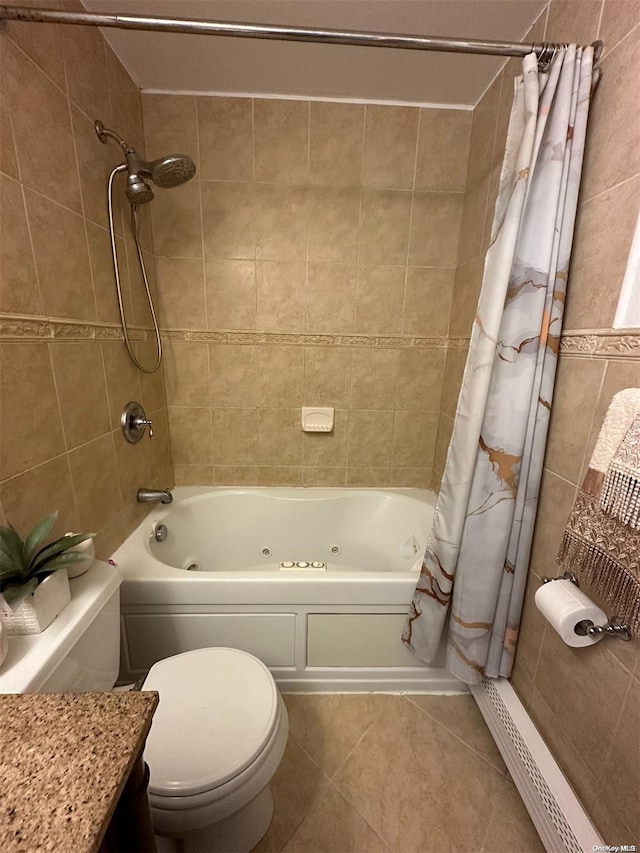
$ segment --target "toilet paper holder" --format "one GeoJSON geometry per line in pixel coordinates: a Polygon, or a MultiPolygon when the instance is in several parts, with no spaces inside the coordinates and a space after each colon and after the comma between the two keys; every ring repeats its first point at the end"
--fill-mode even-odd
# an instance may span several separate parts
{"type": "MultiPolygon", "coordinates": [[[[629,641],[632,639],[629,626],[625,623],[620,623],[615,615],[611,617],[606,625],[598,626],[594,624],[591,620],[583,620],[577,623],[574,630],[579,636],[597,636],[604,635],[616,637],[625,641],[629,641]]],[[[579,587],[577,578],[574,573],[566,572],[560,577],[555,578],[547,577],[542,577],[543,584],[558,580],[567,580],[579,587]]]]}

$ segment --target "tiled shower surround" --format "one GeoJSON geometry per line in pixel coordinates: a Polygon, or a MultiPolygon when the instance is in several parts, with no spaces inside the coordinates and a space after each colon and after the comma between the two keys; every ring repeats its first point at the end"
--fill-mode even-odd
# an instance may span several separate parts
{"type": "Polygon", "coordinates": [[[432,479],[466,184],[473,115],[472,111],[288,100],[144,95],[145,144],[152,158],[169,149],[192,154],[198,165],[196,180],[169,193],[158,193],[152,212],[160,311],[167,344],[165,371],[173,463],[177,484],[431,486],[432,479]],[[336,409],[334,433],[304,435],[300,428],[300,406],[332,406],[336,409]]]}
{"type": "MultiPolygon", "coordinates": [[[[0,515],[24,534],[40,516],[58,509],[57,536],[68,530],[96,532],[96,553],[106,558],[149,510],[135,501],[140,485],[164,486],[172,481],[163,375],[142,375],[132,366],[121,341],[106,218],[106,182],[110,169],[122,159],[118,147],[101,145],[92,127],[95,117],[114,127],[143,153],[144,147],[140,93],[96,28],[8,23],[0,33],[0,313],[0,515]],[[129,446],[123,439],[118,424],[123,406],[131,399],[141,400],[156,428],[155,440],[129,446]]],[[[124,204],[116,206],[116,227],[127,315],[140,326],[148,325],[141,280],[134,262],[135,247],[123,218],[124,204]]],[[[143,245],[149,268],[154,269],[148,217],[143,230],[143,245]]],[[[51,5],[82,10],[73,0],[51,5]]],[[[152,355],[146,344],[138,346],[146,362],[152,355]]],[[[47,5],[33,1],[18,5],[47,5]]]]}

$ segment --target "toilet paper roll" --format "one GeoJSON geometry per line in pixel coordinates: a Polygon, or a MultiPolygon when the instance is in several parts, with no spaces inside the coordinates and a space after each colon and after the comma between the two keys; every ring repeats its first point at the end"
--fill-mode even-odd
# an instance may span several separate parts
{"type": "Polygon", "coordinates": [[[568,580],[563,579],[545,583],[535,593],[535,603],[537,608],[566,644],[573,647],[591,646],[604,635],[589,636],[577,634],[574,629],[578,623],[586,619],[597,625],[605,625],[608,621],[606,614],[579,589],[575,584],[568,580]]]}

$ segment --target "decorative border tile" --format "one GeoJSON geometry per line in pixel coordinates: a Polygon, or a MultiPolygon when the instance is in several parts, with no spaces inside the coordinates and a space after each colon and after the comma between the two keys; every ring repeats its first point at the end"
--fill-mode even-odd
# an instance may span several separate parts
{"type": "MultiPolygon", "coordinates": [[[[468,349],[469,337],[420,337],[400,335],[383,335],[288,333],[224,330],[220,331],[172,329],[161,332],[164,341],[233,344],[387,348],[468,349]]],[[[54,340],[85,341],[89,340],[122,341],[123,335],[119,324],[68,320],[18,315],[0,314],[0,341],[31,341],[54,340]]],[[[563,333],[560,344],[560,354],[590,358],[618,358],[640,360],[640,330],[570,330],[563,333]]],[[[133,326],[129,330],[129,337],[134,342],[143,342],[152,339],[153,331],[133,326]]]]}
{"type": "Polygon", "coordinates": [[[470,343],[470,337],[456,337],[447,339],[446,348],[449,349],[453,349],[468,350],[470,343]]]}
{"type": "MultiPolygon", "coordinates": [[[[242,344],[368,347],[384,347],[403,348],[408,347],[443,348],[456,344],[444,337],[418,337],[398,335],[386,336],[381,335],[288,333],[224,330],[219,331],[172,329],[160,331],[164,341],[242,344]]],[[[120,324],[51,319],[40,317],[0,314],[0,340],[24,340],[124,340],[120,324]]],[[[153,332],[132,325],[129,329],[129,336],[132,341],[143,341],[151,339],[153,332]]]]}
{"type": "Polygon", "coordinates": [[[603,357],[624,357],[640,359],[640,333],[631,334],[621,334],[610,335],[600,337],[597,343],[595,355],[603,357]]]}
{"type": "Polygon", "coordinates": [[[0,340],[22,339],[29,340],[38,340],[52,338],[53,336],[51,325],[48,321],[43,321],[33,318],[28,318],[8,317],[4,316],[0,318],[0,340]]]}
{"type": "Polygon", "coordinates": [[[560,354],[569,354],[591,356],[595,351],[598,336],[585,334],[570,334],[561,336],[560,345],[560,354]]]}
{"type": "Polygon", "coordinates": [[[201,342],[229,344],[276,345],[326,346],[370,347],[375,348],[445,348],[449,345],[447,337],[420,337],[397,335],[388,336],[376,335],[342,334],[337,335],[305,333],[279,333],[275,332],[186,330],[173,329],[162,331],[163,340],[178,342],[201,342]]]}
{"type": "MultiPolygon", "coordinates": [[[[29,317],[5,314],[0,316],[0,341],[14,341],[71,340],[75,341],[98,340],[124,340],[120,324],[95,323],[80,321],[49,319],[41,317],[29,317]]],[[[135,342],[142,342],[150,338],[151,332],[141,328],[129,327],[129,338],[135,342]]]]}
{"type": "Polygon", "coordinates": [[[593,329],[591,330],[570,330],[562,334],[560,345],[560,354],[594,358],[618,358],[640,360],[640,330],[625,330],[593,329]]]}

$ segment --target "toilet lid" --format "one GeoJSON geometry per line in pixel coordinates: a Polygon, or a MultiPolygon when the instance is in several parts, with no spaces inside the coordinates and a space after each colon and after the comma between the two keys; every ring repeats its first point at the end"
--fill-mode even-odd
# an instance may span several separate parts
{"type": "Polygon", "coordinates": [[[267,743],[277,723],[278,695],[274,680],[267,667],[255,657],[241,650],[222,648],[210,648],[183,653],[158,662],[151,669],[143,685],[143,690],[156,690],[161,694],[143,756],[150,769],[149,792],[161,796],[190,796],[214,789],[238,775],[256,759],[267,743]]]}

